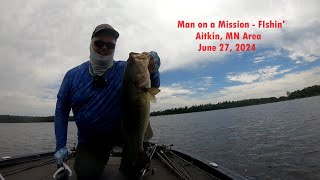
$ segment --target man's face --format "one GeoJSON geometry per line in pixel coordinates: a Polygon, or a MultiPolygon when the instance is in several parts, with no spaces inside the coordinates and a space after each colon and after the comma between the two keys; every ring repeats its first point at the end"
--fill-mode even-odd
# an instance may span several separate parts
{"type": "Polygon", "coordinates": [[[93,50],[99,54],[104,55],[111,55],[114,51],[116,49],[112,49],[108,48],[105,44],[103,47],[98,47],[95,45],[95,41],[99,41],[110,42],[116,44],[116,40],[113,36],[107,35],[98,35],[100,36],[93,37],[92,40],[92,46],[93,50]]]}

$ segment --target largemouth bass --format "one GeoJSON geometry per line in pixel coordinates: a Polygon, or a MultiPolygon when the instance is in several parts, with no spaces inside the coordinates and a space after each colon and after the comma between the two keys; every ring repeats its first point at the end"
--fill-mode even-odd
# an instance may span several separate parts
{"type": "Polygon", "coordinates": [[[157,88],[151,88],[151,82],[148,67],[150,60],[150,56],[146,54],[135,53],[131,52],[127,61],[127,66],[124,74],[122,87],[121,94],[121,123],[126,152],[127,157],[132,166],[137,167],[143,167],[149,163],[149,159],[143,148],[143,141],[151,138],[153,134],[152,131],[149,120],[150,116],[150,102],[156,102],[155,95],[161,91],[157,88]]]}

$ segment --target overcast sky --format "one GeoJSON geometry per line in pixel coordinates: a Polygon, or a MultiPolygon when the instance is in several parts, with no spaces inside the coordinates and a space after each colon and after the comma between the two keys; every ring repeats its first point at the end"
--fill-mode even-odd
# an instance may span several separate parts
{"type": "MultiPolygon", "coordinates": [[[[64,75],[68,70],[88,60],[90,39],[92,32],[97,25],[103,23],[110,23],[120,34],[117,44],[115,55],[115,60],[126,60],[130,51],[138,52],[154,50],[158,52],[162,63],[160,68],[161,78],[161,92],[158,96],[158,104],[152,104],[152,110],[161,110],[173,107],[182,107],[205,103],[216,103],[221,101],[274,96],[284,96],[286,91],[292,91],[320,83],[320,10],[320,1],[296,1],[292,0],[256,1],[225,1],[176,1],[172,0],[118,1],[66,1],[58,0],[54,1],[36,0],[23,1],[19,0],[5,0],[0,2],[0,51],[1,55],[0,66],[0,114],[45,116],[54,114],[57,93],[64,75]],[[211,52],[197,52],[199,41],[194,40],[197,31],[212,31],[223,34],[231,29],[177,29],[177,20],[194,21],[212,21],[225,20],[234,21],[238,20],[253,23],[259,20],[286,20],[282,29],[261,29],[255,28],[236,30],[241,32],[262,33],[262,40],[255,41],[258,49],[254,52],[233,53],[211,52]]],[[[208,41],[200,41],[205,44],[216,43],[208,41]]]]}

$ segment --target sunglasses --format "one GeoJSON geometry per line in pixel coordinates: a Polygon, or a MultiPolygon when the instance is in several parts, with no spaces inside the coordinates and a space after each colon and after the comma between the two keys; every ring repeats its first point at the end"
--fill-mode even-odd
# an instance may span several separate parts
{"type": "Polygon", "coordinates": [[[115,48],[115,44],[111,42],[107,42],[100,40],[96,40],[98,41],[94,41],[94,45],[99,48],[101,48],[105,45],[108,49],[114,49],[115,48]]]}
{"type": "Polygon", "coordinates": [[[105,86],[106,82],[103,76],[95,75],[93,78],[93,82],[95,86],[95,87],[99,88],[103,88],[105,86]]]}

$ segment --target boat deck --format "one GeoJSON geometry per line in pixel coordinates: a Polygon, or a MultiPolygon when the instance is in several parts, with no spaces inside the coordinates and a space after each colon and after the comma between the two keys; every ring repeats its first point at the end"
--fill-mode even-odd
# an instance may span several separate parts
{"type": "MultiPolygon", "coordinates": [[[[40,160],[32,162],[24,163],[12,166],[6,168],[0,169],[0,173],[4,176],[5,180],[23,180],[27,179],[38,180],[49,180],[53,179],[53,174],[57,169],[56,165],[51,156],[40,160]],[[52,161],[52,163],[37,167],[25,170],[11,174],[6,173],[23,168],[27,168],[34,165],[49,162],[52,161]]],[[[156,169],[154,174],[151,174],[151,170],[147,172],[143,179],[148,180],[164,180],[162,179],[171,180],[175,180],[179,178],[156,157],[154,157],[151,162],[150,168],[156,169]]],[[[106,180],[124,180],[128,179],[119,169],[121,157],[117,157],[111,156],[102,176],[101,179],[106,180]]],[[[187,164],[178,158],[171,157],[175,164],[179,166],[179,168],[184,169],[190,177],[191,179],[196,180],[216,179],[199,169],[187,164]]],[[[68,164],[72,170],[73,173],[71,177],[68,178],[71,180],[77,180],[76,175],[73,166],[74,158],[70,158],[66,164],[68,164]]]]}

